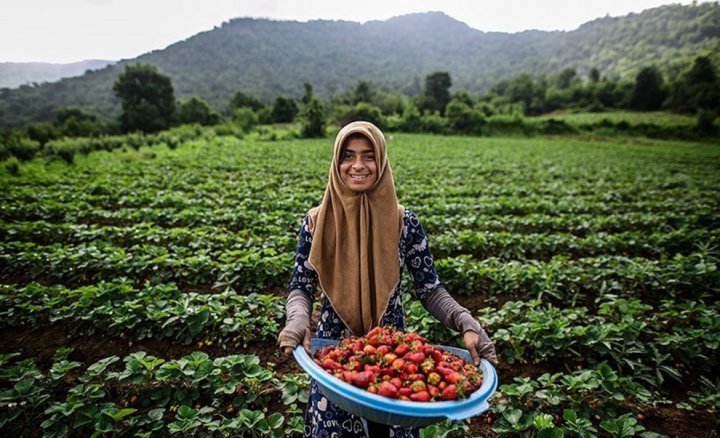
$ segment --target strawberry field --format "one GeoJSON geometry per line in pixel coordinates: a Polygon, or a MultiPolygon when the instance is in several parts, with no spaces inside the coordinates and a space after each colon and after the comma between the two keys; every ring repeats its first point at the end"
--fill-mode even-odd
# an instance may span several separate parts
{"type": "MultiPolygon", "coordinates": [[[[0,430],[4,436],[89,436],[93,434],[132,436],[289,436],[300,434],[309,381],[292,359],[279,354],[274,344],[284,320],[284,304],[299,227],[305,212],[322,200],[332,140],[283,140],[283,133],[237,139],[199,130],[163,134],[163,138],[112,138],[112,148],[95,139],[88,155],[75,155],[72,165],[49,156],[0,170],[0,430]]],[[[387,137],[400,202],[420,216],[441,278],[448,290],[486,326],[498,349],[500,386],[489,413],[466,423],[443,423],[423,429],[422,436],[531,436],[550,437],[715,436],[720,423],[720,301],[720,191],[720,149],[708,144],[627,139],[513,138],[503,139],[392,134],[387,137]]],[[[412,297],[408,278],[405,309],[410,327],[435,343],[456,345],[460,337],[441,326],[412,297]]]]}

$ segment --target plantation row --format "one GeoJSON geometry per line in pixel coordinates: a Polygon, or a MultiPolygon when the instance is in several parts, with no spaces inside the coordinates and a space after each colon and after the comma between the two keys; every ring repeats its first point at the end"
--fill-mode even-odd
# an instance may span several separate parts
{"type": "Polygon", "coordinates": [[[73,290],[60,286],[43,286],[35,283],[19,288],[9,285],[0,285],[0,327],[25,325],[35,327],[59,322],[68,327],[77,335],[91,335],[98,331],[112,335],[139,340],[147,338],[163,339],[168,338],[183,344],[201,341],[218,344],[225,350],[260,341],[274,341],[280,326],[284,319],[284,304],[278,296],[253,294],[241,295],[229,291],[211,294],[183,293],[171,284],[146,285],[143,289],[136,289],[127,281],[106,282],[73,290]]]}
{"type": "MultiPolygon", "coordinates": [[[[478,260],[465,256],[437,259],[436,266],[441,279],[456,294],[469,294],[484,291],[490,299],[504,296],[569,300],[573,303],[605,293],[617,293],[624,296],[642,295],[650,299],[680,295],[714,300],[720,288],[720,271],[716,270],[717,254],[705,250],[658,260],[608,255],[573,259],[558,255],[546,261],[530,260],[521,261],[492,258],[478,260]]],[[[77,247],[46,246],[15,242],[0,245],[0,272],[8,278],[18,277],[78,285],[127,276],[137,281],[174,282],[185,288],[194,285],[211,285],[215,288],[234,288],[243,294],[275,287],[284,287],[288,280],[287,266],[292,266],[292,254],[276,254],[273,250],[249,251],[226,251],[217,262],[201,252],[169,253],[164,247],[152,246],[133,247],[134,252],[111,246],[82,245],[77,247]]]]}
{"type": "MultiPolygon", "coordinates": [[[[659,231],[648,234],[639,230],[614,233],[598,232],[581,237],[568,233],[532,233],[522,234],[500,231],[477,231],[467,230],[433,234],[432,248],[435,257],[448,257],[466,254],[479,258],[495,256],[504,259],[545,259],[557,254],[565,254],[575,257],[609,254],[620,254],[632,256],[657,257],[681,253],[697,248],[699,244],[715,245],[720,235],[716,230],[679,228],[659,231]]],[[[0,223],[0,232],[6,242],[30,242],[40,245],[63,245],[64,249],[71,245],[84,244],[99,241],[126,248],[151,244],[168,248],[185,248],[213,253],[236,249],[271,248],[279,252],[293,252],[297,241],[288,234],[277,234],[264,237],[265,231],[257,235],[255,230],[232,232],[207,226],[191,228],[159,228],[146,224],[129,227],[95,226],[63,224],[59,225],[38,221],[39,222],[0,223]]]]}
{"type": "MultiPolygon", "coordinates": [[[[189,203],[183,206],[171,207],[147,207],[112,209],[95,208],[83,202],[66,202],[55,199],[44,201],[33,201],[26,203],[3,200],[4,205],[0,211],[0,220],[7,222],[24,221],[43,221],[60,224],[64,223],[127,226],[143,222],[163,227],[222,226],[233,231],[257,227],[275,226],[286,227],[297,222],[298,218],[313,205],[307,201],[279,199],[269,205],[258,198],[232,203],[231,209],[205,205],[194,206],[189,203]]],[[[418,202],[407,204],[422,218],[431,222],[442,220],[441,214],[453,216],[472,215],[479,224],[487,216],[568,215],[604,216],[615,215],[673,215],[678,216],[709,215],[720,206],[717,202],[700,200],[666,199],[631,202],[585,202],[581,199],[571,198],[560,200],[541,198],[535,199],[505,200],[475,198],[451,202],[438,201],[440,204],[424,205],[418,202]]]]}

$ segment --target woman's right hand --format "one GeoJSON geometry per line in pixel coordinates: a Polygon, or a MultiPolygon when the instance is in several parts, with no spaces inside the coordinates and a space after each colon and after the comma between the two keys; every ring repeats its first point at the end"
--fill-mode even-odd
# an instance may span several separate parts
{"type": "Polygon", "coordinates": [[[297,345],[302,344],[308,354],[311,354],[311,345],[310,341],[312,334],[310,328],[305,325],[290,323],[283,328],[278,337],[278,340],[280,347],[284,354],[291,355],[297,345]]]}

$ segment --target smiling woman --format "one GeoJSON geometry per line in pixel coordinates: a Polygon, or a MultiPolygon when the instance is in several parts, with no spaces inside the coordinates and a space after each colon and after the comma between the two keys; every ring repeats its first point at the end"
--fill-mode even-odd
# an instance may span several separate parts
{"type": "Polygon", "coordinates": [[[375,160],[375,150],[372,143],[363,134],[353,134],[347,139],[341,152],[340,172],[341,178],[347,187],[356,192],[362,192],[372,187],[377,180],[377,166],[375,160]]]}
{"type": "MultiPolygon", "coordinates": [[[[438,277],[423,229],[417,216],[399,205],[384,135],[376,126],[367,122],[354,122],[341,129],[336,138],[327,187],[321,204],[308,212],[301,228],[286,308],[287,322],[279,337],[279,345],[288,355],[301,343],[310,352],[310,315],[317,288],[321,289],[324,295],[320,320],[315,331],[316,338],[336,340],[353,335],[360,336],[381,325],[405,331],[401,281],[403,268],[407,268],[415,286],[415,295],[429,312],[448,327],[462,334],[463,342],[477,365],[482,355],[496,363],[494,346],[478,322],[448,294],[438,277]]],[[[328,400],[319,389],[317,381],[312,380],[310,397],[306,413],[305,437],[329,436],[344,437],[418,437],[419,429],[413,426],[381,425],[346,411],[328,400]]]]}

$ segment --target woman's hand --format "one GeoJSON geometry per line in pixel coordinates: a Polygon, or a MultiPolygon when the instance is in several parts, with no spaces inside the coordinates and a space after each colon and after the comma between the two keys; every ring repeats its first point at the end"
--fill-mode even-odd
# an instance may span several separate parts
{"type": "Polygon", "coordinates": [[[307,353],[311,355],[311,345],[310,341],[312,334],[310,328],[306,326],[302,327],[292,323],[285,326],[278,336],[279,345],[284,354],[291,355],[296,346],[302,343],[307,353]]]}
{"type": "Polygon", "coordinates": [[[480,328],[480,333],[470,330],[463,332],[463,339],[466,349],[470,352],[474,365],[480,365],[480,359],[483,357],[490,361],[493,365],[497,365],[498,361],[494,346],[484,329],[480,328]]]}

